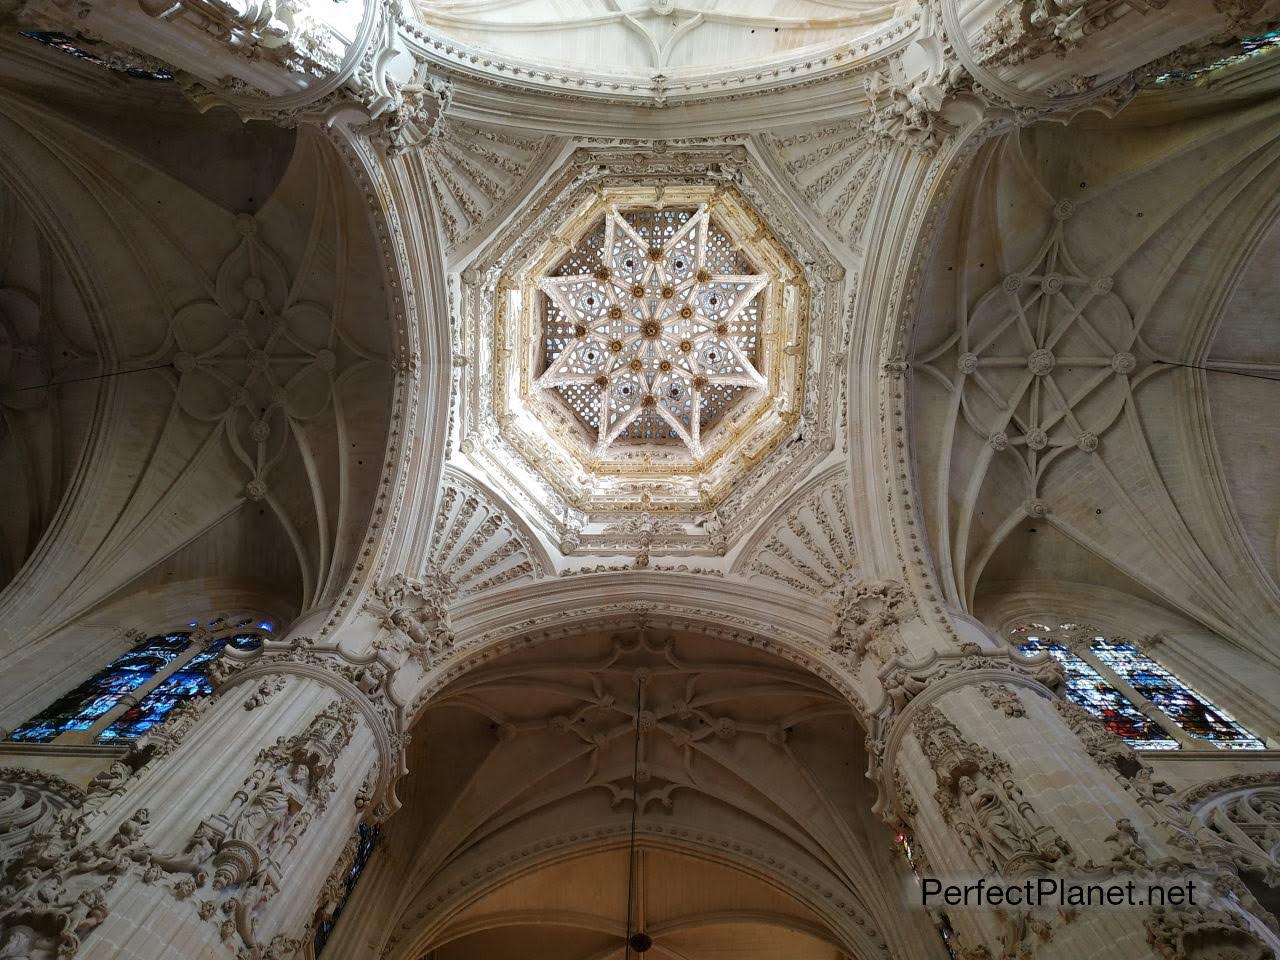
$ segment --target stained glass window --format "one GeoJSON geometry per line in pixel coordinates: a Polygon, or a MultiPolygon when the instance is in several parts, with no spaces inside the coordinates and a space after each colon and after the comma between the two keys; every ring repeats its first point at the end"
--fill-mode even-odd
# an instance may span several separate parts
{"type": "Polygon", "coordinates": [[[24,31],[22,35],[81,60],[139,79],[165,81],[171,81],[175,78],[171,69],[155,60],[142,54],[114,49],[83,36],[73,36],[60,32],[38,31],[24,31]]]}
{"type": "MultiPolygon", "coordinates": [[[[70,731],[87,731],[99,743],[108,744],[134,740],[165,719],[174,708],[188,700],[213,692],[206,673],[227,645],[243,652],[257,648],[263,639],[258,630],[270,630],[269,622],[258,623],[254,617],[233,624],[220,617],[205,624],[215,638],[203,644],[192,642],[192,632],[181,630],[147,638],[11,733],[10,740],[45,744],[70,731]],[[138,698],[138,702],[117,716],[108,716],[128,694],[138,698]]],[[[192,620],[189,627],[198,627],[201,622],[192,620]]]]}
{"type": "Polygon", "coordinates": [[[694,456],[702,456],[702,439],[742,397],[767,384],[758,369],[762,328],[760,294],[770,279],[754,268],[705,208],[610,210],[539,284],[543,294],[544,366],[537,385],[559,394],[594,441],[597,457],[615,443],[685,444],[694,456]]]}
{"type": "Polygon", "coordinates": [[[1099,637],[1092,642],[1091,649],[1095,656],[1127,681],[1140,695],[1160,708],[1191,736],[1213,741],[1221,745],[1239,749],[1265,749],[1265,745],[1247,731],[1227,713],[1194,691],[1165,668],[1129,644],[1099,637]]]}
{"type": "Polygon", "coordinates": [[[141,699],[96,737],[98,743],[138,739],[150,729],[165,720],[170,712],[179,705],[191,699],[212,694],[214,688],[206,676],[212,664],[221,654],[224,646],[229,645],[240,650],[250,650],[260,645],[261,639],[255,634],[247,634],[216,640],[141,699]]]}
{"type": "Polygon", "coordinates": [[[1227,52],[1216,59],[1197,67],[1170,71],[1156,76],[1152,82],[1158,85],[1188,82],[1214,71],[1219,70],[1258,55],[1280,47],[1280,30],[1273,30],[1262,34],[1238,38],[1238,48],[1227,52]]]}
{"type": "Polygon", "coordinates": [[[149,638],[113,661],[104,669],[57,700],[36,717],[19,727],[10,734],[10,740],[28,742],[48,742],[64,732],[90,729],[97,720],[113,708],[123,696],[140,687],[184,653],[188,645],[190,633],[178,632],[149,638]]]}
{"type": "Polygon", "coordinates": [[[358,825],[356,853],[345,882],[345,891],[340,902],[330,918],[317,924],[314,936],[314,956],[319,957],[373,853],[381,834],[378,827],[372,827],[362,823],[358,825]]]}
{"type": "Polygon", "coordinates": [[[1124,694],[1106,681],[1097,670],[1062,644],[1048,638],[1024,634],[1019,650],[1025,655],[1047,652],[1062,665],[1065,681],[1067,698],[1101,719],[1115,733],[1133,745],[1145,749],[1178,749],[1178,742],[1171,739],[1157,723],[1137,710],[1124,694]]]}
{"type": "Polygon", "coordinates": [[[1192,737],[1213,741],[1218,746],[1240,749],[1265,749],[1265,745],[1224,711],[1186,685],[1171,672],[1124,640],[1109,639],[1093,628],[1081,623],[1060,623],[1056,627],[1034,622],[1013,627],[1009,632],[1023,654],[1047,652],[1063,666],[1068,698],[1102,719],[1108,727],[1132,745],[1145,750],[1178,750],[1182,744],[1176,737],[1181,730],[1192,737]],[[1161,719],[1153,719],[1142,712],[1130,697],[1134,694],[1159,709],[1161,719]]]}

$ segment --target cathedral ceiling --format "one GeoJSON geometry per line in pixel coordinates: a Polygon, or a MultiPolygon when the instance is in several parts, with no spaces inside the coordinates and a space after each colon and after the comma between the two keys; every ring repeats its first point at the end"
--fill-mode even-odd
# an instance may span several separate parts
{"type": "MultiPolygon", "coordinates": [[[[633,926],[650,934],[655,944],[644,956],[666,960],[704,960],[724,956],[753,960],[785,957],[789,960],[842,960],[849,955],[816,914],[770,883],[735,866],[693,856],[645,841],[637,850],[633,926]]],[[[462,911],[431,941],[430,960],[470,960],[477,957],[529,956],[530,960],[617,960],[624,956],[627,849],[617,847],[554,861],[510,881],[462,911]]]]}
{"type": "Polygon", "coordinates": [[[896,4],[870,0],[786,0],[782,3],[757,1],[688,4],[670,0],[625,0],[608,8],[582,0],[553,4],[540,0],[491,0],[482,4],[452,0],[421,0],[416,4],[421,21],[435,32],[512,63],[610,76],[614,89],[631,79],[647,80],[657,73],[672,78],[714,78],[756,64],[775,65],[798,54],[812,56],[851,49],[855,41],[892,20],[896,4]]]}
{"type": "Polygon", "coordinates": [[[803,933],[794,943],[801,956],[830,957],[836,947],[859,957],[886,956],[886,926],[896,929],[892,899],[874,880],[891,855],[880,825],[871,822],[859,728],[845,698],[805,669],[741,644],[691,632],[645,630],[560,636],[485,663],[435,696],[419,721],[407,761],[412,772],[398,789],[407,811],[388,825],[387,860],[367,881],[385,912],[367,916],[353,937],[375,936],[392,948],[390,956],[416,957],[423,949],[472,936],[471,945],[504,942],[495,929],[537,927],[555,927],[584,958],[609,946],[591,939],[620,932],[626,903],[624,859],[618,858],[629,828],[633,765],[639,787],[638,834],[664,869],[688,857],[687,880],[720,872],[750,910],[734,916],[709,885],[686,898],[667,886],[641,893],[652,923],[702,955],[724,923],[761,925],[767,942],[788,943],[778,925],[803,933]],[[583,858],[564,882],[556,880],[565,858],[583,858]]]}
{"type": "Polygon", "coordinates": [[[945,590],[956,604],[969,608],[984,591],[997,594],[1031,583],[1076,579],[1163,602],[1229,637],[1260,639],[1277,609],[1275,480],[1259,474],[1258,445],[1267,432],[1261,413],[1273,400],[1278,346],[1258,304],[1273,288],[1276,164],[1273,103],[1260,102],[1167,125],[1155,109],[1147,121],[1139,105],[1110,124],[1035,127],[985,145],[947,216],[926,282],[926,310],[915,333],[912,419],[917,475],[945,590]]]}
{"type": "MultiPolygon", "coordinates": [[[[276,596],[273,613],[291,615],[336,595],[353,565],[383,466],[394,372],[381,261],[345,168],[330,145],[318,135],[240,126],[222,131],[222,119],[199,123],[188,106],[164,101],[149,132],[124,122],[111,133],[51,107],[59,98],[29,99],[19,84],[0,100],[6,150],[0,170],[0,325],[7,375],[0,457],[14,479],[1,548],[6,635],[40,639],[124,589],[142,590],[192,579],[240,578],[248,590],[276,596]],[[40,578],[23,562],[39,555],[40,578]]],[[[127,96],[109,86],[103,111],[124,113],[127,96]]]]}
{"type": "Polygon", "coordinates": [[[722,556],[763,517],[762,509],[836,451],[836,395],[840,372],[839,303],[844,269],[760,162],[740,143],[712,142],[648,156],[619,148],[579,148],[459,270],[459,364],[453,457],[457,468],[484,480],[537,530],[553,552],[603,556],[670,553],[680,556],[722,556]],[[747,259],[730,270],[759,270],[763,287],[746,277],[720,276],[728,266],[699,267],[698,254],[655,245],[632,255],[616,251],[597,263],[584,253],[579,279],[546,277],[579,243],[589,246],[608,210],[669,211],[697,218],[702,207],[711,210],[712,234],[747,259]],[[619,286],[628,255],[659,279],[619,286]],[[678,276],[665,286],[656,258],[667,258],[678,276]]]}

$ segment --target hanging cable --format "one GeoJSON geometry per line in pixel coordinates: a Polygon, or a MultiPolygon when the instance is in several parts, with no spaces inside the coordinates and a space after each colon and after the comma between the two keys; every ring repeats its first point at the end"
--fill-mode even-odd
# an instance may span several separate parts
{"type": "Polygon", "coordinates": [[[633,758],[633,790],[629,839],[627,897],[624,960],[630,960],[632,944],[633,896],[634,892],[636,839],[638,804],[638,761],[640,741],[640,719],[642,704],[642,693],[643,679],[638,675],[634,725],[633,758]]]}
{"type": "Polygon", "coordinates": [[[164,363],[151,366],[96,375],[38,384],[22,387],[11,388],[11,392],[21,392],[95,380],[101,380],[132,373],[149,371],[172,367],[172,363],[164,363]]]}
{"type": "Polygon", "coordinates": [[[1166,360],[1158,359],[1153,363],[1169,366],[1200,370],[1208,372],[1223,373],[1255,379],[1273,381],[1280,381],[1280,376],[1271,376],[1263,374],[1220,367],[1189,364],[1166,360]]]}

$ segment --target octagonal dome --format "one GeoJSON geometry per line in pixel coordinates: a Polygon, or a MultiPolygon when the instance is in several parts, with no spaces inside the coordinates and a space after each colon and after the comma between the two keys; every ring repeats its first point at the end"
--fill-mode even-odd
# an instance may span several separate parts
{"type": "Polygon", "coordinates": [[[555,232],[531,238],[523,269],[511,279],[505,337],[495,338],[494,368],[501,388],[494,393],[502,435],[516,448],[534,445],[550,453],[536,458],[565,497],[582,504],[599,495],[616,505],[620,497],[636,507],[665,497],[695,507],[737,471],[732,454],[771,446],[795,419],[802,379],[805,284],[793,258],[733,187],[709,184],[660,187],[614,186],[581,193],[555,232]]]}
{"type": "Polygon", "coordinates": [[[741,143],[709,143],[641,151],[626,145],[579,147],[526,198],[512,219],[478,244],[461,276],[461,396],[456,419],[457,467],[500,492],[565,550],[607,554],[652,541],[686,553],[722,550],[733,529],[748,522],[746,506],[770,502],[833,449],[835,343],[831,340],[843,270],[784,195],[741,143]]]}
{"type": "Polygon", "coordinates": [[[696,474],[719,456],[732,437],[777,395],[779,364],[772,363],[788,324],[779,279],[792,273],[781,250],[755,234],[749,217],[731,194],[716,199],[714,212],[706,190],[671,200],[646,190],[601,199],[588,208],[572,250],[559,256],[535,282],[542,295],[532,297],[541,338],[542,355],[533,355],[532,400],[542,405],[551,396],[559,403],[547,414],[563,421],[563,408],[580,429],[564,434],[580,460],[591,470],[624,471],[639,459],[696,474]],[[753,236],[739,238],[745,227],[753,236]]]}

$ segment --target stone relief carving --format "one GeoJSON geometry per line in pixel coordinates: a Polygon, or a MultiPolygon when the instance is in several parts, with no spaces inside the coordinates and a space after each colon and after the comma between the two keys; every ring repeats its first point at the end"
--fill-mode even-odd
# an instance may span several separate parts
{"type": "Polygon", "coordinates": [[[334,788],[332,777],[335,760],[350,740],[356,725],[355,707],[349,700],[340,700],[318,713],[303,732],[293,737],[280,737],[275,745],[259,752],[253,770],[222,812],[203,822],[187,850],[208,850],[212,857],[215,890],[261,878],[263,871],[275,868],[280,857],[287,852],[286,837],[296,843],[297,838],[324,808],[334,788]]]}
{"type": "Polygon", "coordinates": [[[1063,680],[1061,670],[1057,662],[1051,660],[1031,668],[1025,667],[1008,655],[984,655],[972,650],[958,655],[942,655],[921,663],[907,664],[897,663],[882,674],[887,706],[879,714],[884,726],[909,703],[931,685],[949,676],[970,671],[1000,670],[1027,676],[1051,690],[1057,690],[1063,680]]]}
{"type": "Polygon", "coordinates": [[[831,644],[832,651],[841,657],[851,669],[856,669],[865,655],[870,654],[882,664],[896,657],[908,655],[906,649],[897,637],[897,627],[902,621],[915,616],[915,606],[904,584],[891,580],[857,582],[842,590],[838,599],[831,644]]]}
{"type": "Polygon", "coordinates": [[[59,814],[82,803],[85,795],[79,788],[57,776],[34,770],[0,767],[0,875],[21,850],[38,834],[48,831],[59,814]]]}
{"type": "Polygon", "coordinates": [[[461,479],[455,478],[449,481],[444,491],[436,525],[431,564],[434,569],[445,571],[457,588],[459,596],[466,596],[495,586],[523,582],[543,575],[542,566],[533,547],[522,532],[494,502],[461,479]]]}
{"type": "Polygon", "coordinates": [[[940,115],[948,98],[969,83],[967,71],[954,61],[937,78],[927,75],[909,82],[897,81],[884,71],[875,72],[864,81],[865,96],[873,114],[868,131],[873,141],[882,149],[887,146],[905,146],[923,153],[932,153],[952,129],[940,115]]]}
{"type": "Polygon", "coordinates": [[[1212,797],[1194,811],[1196,818],[1229,848],[1232,860],[1243,873],[1255,875],[1271,886],[1280,885],[1280,779],[1272,775],[1271,782],[1229,790],[1212,797]]]}
{"type": "MultiPolygon", "coordinates": [[[[139,809],[104,842],[83,842],[88,824],[86,816],[66,817],[24,853],[25,872],[18,879],[49,903],[57,903],[62,913],[36,916],[44,926],[28,923],[30,910],[15,916],[11,924],[24,924],[39,936],[49,929],[81,930],[80,939],[107,915],[106,893],[121,874],[136,874],[145,884],[167,879],[174,899],[196,904],[200,918],[218,925],[220,937],[242,956],[254,960],[285,960],[302,944],[281,934],[266,944],[256,942],[255,912],[280,889],[281,864],[325,806],[335,787],[333,766],[355,730],[357,710],[351,700],[341,699],[320,710],[299,734],[282,738],[257,754],[251,772],[218,813],[201,822],[180,854],[167,854],[152,849],[143,836],[150,819],[147,810],[139,809]],[[86,888],[87,880],[78,880],[78,910],[58,901],[63,884],[82,875],[110,874],[107,884],[86,888]],[[192,900],[199,890],[208,890],[213,899],[192,900]],[[53,893],[41,894],[43,883],[53,893]]],[[[8,915],[0,915],[0,925],[9,921],[8,915]]],[[[29,934],[18,930],[19,940],[29,934]]]]}
{"type": "Polygon", "coordinates": [[[842,241],[856,242],[877,192],[885,161],[884,153],[874,148],[867,120],[860,118],[830,125],[783,137],[773,136],[770,141],[805,200],[817,210],[825,223],[842,241]]]}
{"type": "Polygon", "coordinates": [[[388,77],[381,78],[381,84],[374,77],[369,90],[359,90],[374,119],[357,129],[369,136],[372,142],[381,146],[388,157],[397,156],[433,138],[437,133],[444,114],[452,98],[452,86],[431,72],[426,61],[415,56],[415,70],[410,80],[400,85],[388,77]],[[385,97],[391,105],[380,112],[368,102],[371,93],[379,93],[379,86],[385,86],[385,97]]]}
{"type": "Polygon", "coordinates": [[[549,137],[530,137],[465,123],[445,117],[423,149],[422,158],[428,174],[427,178],[449,245],[454,247],[473,236],[487,218],[503,209],[512,195],[520,188],[534,163],[549,147],[549,137]]]}
{"type": "Polygon", "coordinates": [[[836,588],[856,566],[858,559],[842,479],[835,479],[821,486],[787,508],[774,524],[772,533],[751,552],[745,568],[749,575],[767,577],[803,592],[816,594],[836,588]]]}
{"type": "Polygon", "coordinates": [[[1158,906],[1145,923],[1149,943],[1164,960],[1274,960],[1274,951],[1262,942],[1240,914],[1228,911],[1201,907],[1183,910],[1172,910],[1158,906]]]}
{"type": "Polygon", "coordinates": [[[913,719],[912,729],[937,777],[938,787],[934,797],[944,817],[977,863],[994,874],[1015,875],[1021,871],[1039,869],[1071,854],[1070,845],[1049,825],[1043,822],[1021,791],[1007,762],[987,749],[965,739],[957,727],[934,706],[926,706],[913,719]]]}
{"type": "MultiPolygon", "coordinates": [[[[385,585],[375,589],[365,605],[366,612],[376,616],[387,634],[375,641],[375,648],[413,657],[424,670],[430,669],[436,661],[452,649],[455,639],[450,626],[449,604],[457,590],[446,576],[437,572],[432,572],[420,580],[396,573],[385,585]]],[[[373,677],[361,677],[367,682],[372,682],[373,677]]]]}
{"type": "Polygon", "coordinates": [[[974,43],[978,61],[985,66],[1014,66],[1051,54],[1061,57],[1076,47],[1088,36],[1105,28],[1123,16],[1133,13],[1142,15],[1166,7],[1168,0],[1007,0],[991,16],[974,43]]]}
{"type": "Polygon", "coordinates": [[[997,683],[986,683],[978,685],[978,690],[991,705],[1009,718],[1022,718],[1026,716],[1025,707],[1015,691],[1005,684],[997,683]]]}
{"type": "Polygon", "coordinates": [[[248,59],[271,62],[291,72],[320,77],[330,74],[340,65],[345,46],[328,26],[308,13],[306,4],[297,0],[140,0],[139,7],[151,17],[172,22],[185,21],[203,33],[217,38],[248,59]]]}
{"type": "Polygon", "coordinates": [[[139,809],[102,843],[85,841],[86,819],[76,808],[67,807],[32,832],[29,843],[8,863],[0,884],[0,955],[28,960],[68,960],[76,954],[83,940],[110,914],[108,895],[131,864],[147,857],[141,835],[149,820],[147,809],[139,809]]]}
{"type": "Polygon", "coordinates": [[[242,707],[247,711],[252,711],[264,705],[283,689],[287,682],[286,678],[280,674],[263,678],[263,680],[245,700],[242,707]]]}

